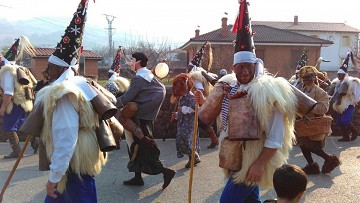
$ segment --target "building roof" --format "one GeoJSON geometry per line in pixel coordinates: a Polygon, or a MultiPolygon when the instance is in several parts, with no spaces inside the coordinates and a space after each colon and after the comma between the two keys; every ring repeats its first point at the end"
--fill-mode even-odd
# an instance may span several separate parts
{"type": "Polygon", "coordinates": [[[329,32],[349,32],[360,33],[360,30],[347,25],[344,23],[334,23],[314,22],[296,22],[298,23],[291,22],[287,22],[267,21],[252,21],[252,26],[257,25],[265,25],[276,28],[284,30],[295,31],[308,31],[329,32]]]}
{"type": "MultiPolygon", "coordinates": [[[[35,48],[35,56],[32,58],[43,57],[50,57],[50,55],[52,55],[55,50],[55,48],[35,48]]],[[[83,53],[81,55],[85,57],[87,59],[91,59],[102,60],[103,58],[103,57],[89,50],[83,50],[83,53]]]]}
{"type": "MultiPolygon", "coordinates": [[[[283,30],[276,28],[264,25],[252,25],[252,28],[255,33],[254,37],[254,41],[255,45],[270,44],[297,44],[302,45],[306,44],[309,45],[314,44],[312,45],[328,46],[334,43],[328,40],[325,40],[314,37],[304,35],[285,30],[283,30]]],[[[185,49],[188,45],[193,44],[203,43],[205,41],[209,41],[213,44],[220,43],[233,43],[236,39],[236,34],[231,32],[232,25],[228,25],[227,28],[228,32],[227,36],[221,36],[221,28],[204,34],[197,37],[192,38],[182,46],[181,45],[180,49],[185,49]]]]}

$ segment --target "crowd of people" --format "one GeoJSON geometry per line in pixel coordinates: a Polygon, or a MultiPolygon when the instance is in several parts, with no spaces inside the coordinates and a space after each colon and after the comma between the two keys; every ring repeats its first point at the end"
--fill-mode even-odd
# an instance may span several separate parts
{"type": "MultiPolygon", "coordinates": [[[[348,142],[356,140],[360,132],[352,121],[355,105],[360,101],[360,79],[348,75],[348,62],[354,57],[350,51],[337,73],[337,78],[330,82],[326,73],[318,70],[316,66],[307,66],[306,48],[301,56],[294,76],[288,80],[268,73],[262,60],[256,57],[250,20],[246,1],[241,1],[239,17],[233,29],[237,34],[232,68],[230,73],[222,68],[218,75],[211,73],[211,59],[206,66],[201,67],[204,50],[209,49],[210,43],[206,42],[188,65],[187,72],[177,75],[172,82],[172,102],[176,107],[171,116],[176,123],[176,156],[181,159],[185,154],[189,159],[184,168],[191,168],[191,162],[195,166],[201,162],[201,153],[199,135],[195,123],[208,134],[211,140],[210,149],[219,147],[219,166],[224,169],[227,182],[221,195],[220,202],[261,202],[259,189],[274,188],[277,194],[277,200],[266,200],[266,202],[299,202],[306,188],[307,182],[307,174],[329,173],[342,163],[337,155],[325,152],[324,147],[330,131],[312,135],[295,131],[296,121],[306,118],[311,121],[317,118],[325,118],[332,109],[332,116],[341,133],[340,142],[348,142]],[[302,169],[298,166],[287,164],[287,160],[295,142],[299,146],[307,164],[302,169]],[[310,111],[303,115],[297,104],[299,93],[316,102],[315,106],[309,107],[310,111]],[[318,163],[313,160],[312,153],[324,159],[321,171],[318,163]],[[200,105],[197,119],[195,117],[196,105],[200,105]],[[196,141],[193,147],[193,135],[196,141]]],[[[31,78],[31,71],[14,63],[21,57],[24,49],[30,56],[34,50],[27,38],[22,35],[2,58],[0,74],[3,99],[0,114],[3,118],[3,128],[7,134],[12,151],[5,159],[20,157],[20,146],[17,131],[29,132],[21,127],[27,122],[40,122],[42,127],[33,135],[32,146],[36,154],[39,149],[40,160],[50,172],[46,187],[47,195],[44,202],[97,202],[97,196],[94,176],[100,173],[107,160],[107,149],[99,146],[99,139],[114,140],[118,150],[121,137],[104,137],[100,123],[104,120],[114,119],[120,124],[125,136],[129,158],[127,169],[135,174],[132,179],[123,181],[124,185],[141,186],[145,184],[141,173],[152,175],[163,174],[163,189],[167,188],[177,172],[165,166],[160,160],[160,151],[154,139],[154,123],[164,102],[166,90],[157,73],[147,68],[148,58],[144,52],[133,52],[128,62],[135,76],[130,80],[120,76],[120,57],[124,50],[120,47],[109,71],[109,79],[102,90],[82,76],[78,75],[78,62],[86,17],[87,1],[81,1],[68,29],[75,25],[81,27],[79,34],[67,30],[49,59],[41,81],[31,80],[26,85],[19,83],[17,71],[22,70],[31,78]],[[40,109],[40,121],[29,120],[30,116],[39,113],[32,108],[40,109]],[[99,97],[106,99],[96,102],[99,97]],[[109,115],[103,112],[114,112],[109,115]]]]}

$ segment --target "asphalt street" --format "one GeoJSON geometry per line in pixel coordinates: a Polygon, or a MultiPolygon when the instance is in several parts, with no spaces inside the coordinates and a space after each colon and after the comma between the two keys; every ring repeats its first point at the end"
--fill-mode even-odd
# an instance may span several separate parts
{"type": "MultiPolygon", "coordinates": [[[[151,176],[147,175],[143,176],[145,182],[145,186],[125,186],[122,182],[133,177],[133,174],[128,172],[127,168],[128,158],[126,144],[123,140],[121,144],[121,149],[110,152],[108,164],[103,168],[102,173],[96,177],[97,190],[99,203],[119,203],[140,202],[171,203],[184,203],[188,201],[188,186],[190,170],[184,168],[187,161],[185,157],[180,159],[176,157],[175,140],[169,139],[164,142],[161,140],[156,140],[161,152],[161,159],[165,165],[178,171],[171,183],[165,190],[162,190],[163,179],[162,175],[151,176]]],[[[332,202],[337,203],[360,203],[360,146],[360,139],[347,143],[341,143],[337,141],[338,137],[328,137],[326,144],[326,151],[340,156],[342,164],[330,174],[310,175],[305,195],[301,202],[326,203],[332,202]]],[[[3,199],[3,203],[17,203],[30,202],[34,203],[43,202],[46,194],[45,187],[47,180],[48,172],[43,172],[38,170],[38,156],[33,154],[32,147],[28,146],[16,172],[13,177],[6,191],[3,199]]],[[[192,202],[219,202],[222,191],[226,181],[221,170],[218,166],[218,149],[207,149],[206,147],[211,141],[205,138],[200,140],[201,148],[201,158],[202,162],[195,167],[193,180],[192,197],[192,202]]],[[[0,143],[0,186],[2,187],[15,161],[14,159],[7,160],[1,158],[10,152],[10,148],[9,143],[0,143]]],[[[292,151],[290,156],[289,163],[298,165],[301,167],[305,166],[305,160],[301,153],[299,148],[295,146],[292,151]]],[[[274,190],[261,190],[261,194],[262,200],[276,197],[274,190]]],[[[314,159],[319,163],[320,167],[323,165],[323,160],[314,155],[314,159]]]]}

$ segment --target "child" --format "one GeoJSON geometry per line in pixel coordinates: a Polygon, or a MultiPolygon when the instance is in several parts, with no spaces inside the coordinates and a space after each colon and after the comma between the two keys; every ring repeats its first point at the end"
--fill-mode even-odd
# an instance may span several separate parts
{"type": "Polygon", "coordinates": [[[267,200],[263,203],[269,203],[273,202],[282,203],[296,203],[300,202],[302,196],[307,186],[307,177],[304,171],[299,167],[295,165],[285,164],[275,170],[273,178],[274,189],[275,189],[277,196],[278,200],[267,200]]]}
{"type": "MultiPolygon", "coordinates": [[[[177,120],[176,148],[177,148],[177,157],[180,158],[185,154],[189,156],[189,160],[185,167],[189,169],[191,164],[192,144],[192,139],[194,128],[194,118],[195,102],[193,93],[190,91],[193,86],[193,82],[189,75],[183,73],[176,76],[173,80],[173,85],[172,89],[173,93],[172,97],[175,98],[175,102],[177,102],[178,110],[172,114],[172,119],[177,120]]],[[[200,148],[199,143],[199,137],[197,132],[195,152],[195,159],[194,161],[195,165],[201,162],[200,160],[199,153],[200,148]]]]}

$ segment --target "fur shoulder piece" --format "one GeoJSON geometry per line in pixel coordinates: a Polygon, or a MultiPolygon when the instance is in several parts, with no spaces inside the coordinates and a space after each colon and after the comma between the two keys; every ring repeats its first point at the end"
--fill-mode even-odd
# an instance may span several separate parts
{"type": "MultiPolygon", "coordinates": [[[[261,122],[261,118],[268,118],[271,114],[272,109],[275,108],[282,113],[291,120],[295,120],[295,116],[297,101],[297,99],[288,81],[281,77],[274,77],[267,75],[255,79],[253,83],[250,87],[248,91],[251,100],[254,105],[256,112],[261,124],[264,124],[268,122],[261,122]]],[[[263,129],[267,129],[267,126],[262,125],[263,129]]]]}
{"type": "Polygon", "coordinates": [[[235,75],[235,73],[230,73],[232,74],[228,74],[222,77],[218,80],[218,82],[222,82],[227,83],[231,86],[235,86],[237,83],[237,79],[235,75]]]}
{"type": "Polygon", "coordinates": [[[1,67],[0,72],[0,79],[5,73],[10,71],[15,77],[16,73],[16,66],[12,65],[5,65],[1,67]]]}
{"type": "Polygon", "coordinates": [[[114,82],[118,85],[119,89],[120,92],[124,92],[125,91],[129,88],[130,84],[129,80],[123,77],[119,76],[118,76],[114,78],[113,81],[114,82]]]}
{"type": "Polygon", "coordinates": [[[209,95],[210,91],[212,90],[212,86],[201,73],[201,69],[202,69],[204,71],[202,68],[198,70],[194,71],[191,71],[189,74],[192,79],[192,80],[196,80],[202,83],[202,84],[204,88],[205,96],[209,95]]]}
{"type": "Polygon", "coordinates": [[[331,82],[331,84],[336,84],[341,81],[337,78],[334,78],[331,82]]]}

